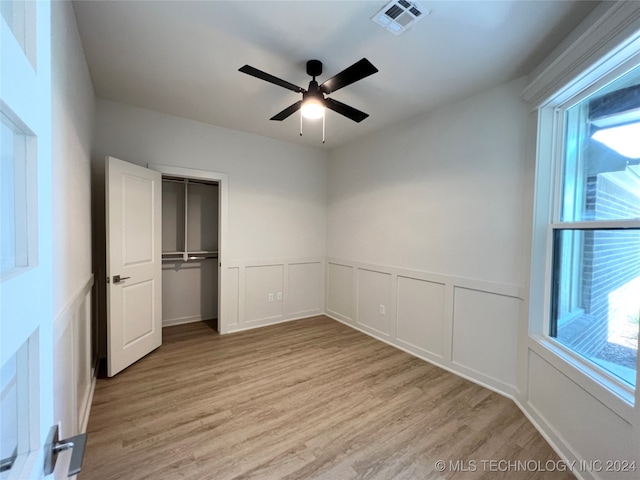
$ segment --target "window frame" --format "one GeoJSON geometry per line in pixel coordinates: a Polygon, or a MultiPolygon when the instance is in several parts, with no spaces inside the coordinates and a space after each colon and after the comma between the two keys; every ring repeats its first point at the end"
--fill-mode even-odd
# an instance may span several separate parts
{"type": "Polygon", "coordinates": [[[565,136],[565,112],[594,93],[636,67],[640,66],[640,40],[629,44],[623,49],[612,53],[559,90],[534,111],[537,118],[536,159],[534,195],[534,214],[531,259],[531,280],[529,310],[529,347],[580,386],[631,424],[634,417],[634,405],[639,403],[638,393],[640,389],[640,368],[636,368],[636,388],[632,387],[550,336],[552,308],[552,284],[554,280],[553,262],[554,250],[554,230],[588,228],[640,228],[640,219],[608,220],[595,220],[568,222],[561,222],[565,136]]]}

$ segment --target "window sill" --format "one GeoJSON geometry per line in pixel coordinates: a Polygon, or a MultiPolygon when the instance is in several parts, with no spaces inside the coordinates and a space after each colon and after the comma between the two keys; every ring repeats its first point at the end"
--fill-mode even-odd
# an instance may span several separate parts
{"type": "Polygon", "coordinates": [[[634,422],[635,389],[622,383],[588,361],[572,352],[557,342],[542,335],[530,335],[529,348],[567,377],[625,421],[632,426],[634,422]]]}

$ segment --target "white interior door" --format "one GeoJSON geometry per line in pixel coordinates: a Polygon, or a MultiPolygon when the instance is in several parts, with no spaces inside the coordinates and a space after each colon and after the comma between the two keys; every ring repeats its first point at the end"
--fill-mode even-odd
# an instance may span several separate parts
{"type": "Polygon", "coordinates": [[[53,303],[51,177],[51,87],[50,4],[46,2],[29,2],[14,0],[2,0],[0,4],[0,132],[0,368],[0,443],[0,479],[39,479],[44,477],[44,445],[53,421],[53,303]]]}
{"type": "Polygon", "coordinates": [[[111,157],[106,157],[106,183],[107,274],[108,278],[107,291],[107,350],[108,376],[113,376],[161,345],[162,339],[161,282],[161,191],[161,173],[111,157]]]}

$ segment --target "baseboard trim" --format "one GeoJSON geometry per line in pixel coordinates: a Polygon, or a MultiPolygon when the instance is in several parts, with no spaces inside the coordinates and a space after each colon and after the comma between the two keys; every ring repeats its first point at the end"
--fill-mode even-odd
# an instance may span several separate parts
{"type": "Polygon", "coordinates": [[[168,327],[185,324],[211,320],[218,320],[215,317],[203,319],[199,314],[195,316],[191,316],[165,320],[162,321],[162,327],[168,327]]]}
{"type": "Polygon", "coordinates": [[[278,324],[296,321],[303,320],[320,316],[325,315],[323,312],[318,312],[313,314],[298,317],[281,319],[272,322],[256,324],[257,325],[250,325],[244,324],[239,327],[241,328],[231,329],[225,332],[224,335],[234,333],[251,330],[278,324]]]}
{"type": "Polygon", "coordinates": [[[86,433],[91,409],[95,390],[97,382],[97,377],[99,361],[97,359],[92,369],[91,382],[88,395],[86,396],[85,405],[82,406],[81,411],[82,412],[80,420],[80,433],[86,433]]]}
{"type": "MultiPolygon", "coordinates": [[[[514,402],[529,421],[562,460],[570,465],[575,461],[580,461],[578,456],[570,447],[566,442],[562,441],[561,436],[544,420],[542,416],[537,413],[534,409],[530,409],[517,398],[513,398],[514,402]]],[[[596,477],[586,471],[574,470],[572,468],[571,473],[579,480],[596,480],[596,477]]]]}
{"type": "Polygon", "coordinates": [[[415,352],[401,346],[387,339],[376,336],[370,331],[359,327],[357,324],[349,323],[328,313],[324,313],[324,315],[347,326],[359,331],[375,339],[387,344],[419,359],[427,362],[431,364],[472,382],[490,390],[514,401],[515,401],[515,392],[509,392],[501,390],[497,387],[489,384],[479,379],[473,377],[463,372],[457,370],[447,365],[440,363],[436,360],[425,357],[415,352]]]}

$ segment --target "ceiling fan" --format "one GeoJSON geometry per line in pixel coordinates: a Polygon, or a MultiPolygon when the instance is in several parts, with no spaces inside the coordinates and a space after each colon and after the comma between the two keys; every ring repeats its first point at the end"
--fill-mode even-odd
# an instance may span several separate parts
{"type": "Polygon", "coordinates": [[[369,115],[346,104],[325,96],[375,73],[379,70],[365,58],[363,58],[320,85],[316,82],[316,78],[322,74],[322,62],[318,60],[309,60],[306,65],[306,73],[312,77],[307,90],[248,65],[241,67],[239,71],[298,93],[302,93],[302,99],[273,116],[270,120],[282,121],[300,109],[304,118],[316,119],[324,117],[325,108],[332,110],[358,123],[368,117],[369,115]]]}

